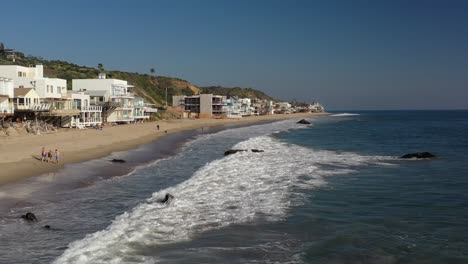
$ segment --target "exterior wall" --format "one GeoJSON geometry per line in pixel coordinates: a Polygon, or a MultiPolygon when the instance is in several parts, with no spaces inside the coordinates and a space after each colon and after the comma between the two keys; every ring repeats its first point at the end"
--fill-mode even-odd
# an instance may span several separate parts
{"type": "MultiPolygon", "coordinates": [[[[41,65],[36,65],[36,67],[26,67],[15,65],[0,65],[0,75],[11,79],[16,80],[16,78],[24,77],[29,78],[43,78],[43,66],[41,65]]],[[[30,87],[24,87],[27,88],[32,88],[30,87]]]]}
{"type": "Polygon", "coordinates": [[[14,96],[13,87],[14,87],[13,80],[8,78],[4,78],[0,77],[0,116],[11,115],[14,113],[14,108],[12,103],[10,102],[14,96]]]}
{"type": "Polygon", "coordinates": [[[200,97],[200,113],[199,117],[202,118],[208,118],[212,117],[212,101],[213,95],[211,94],[201,94],[200,97]]]}
{"type": "Polygon", "coordinates": [[[14,96],[14,84],[13,79],[0,77],[0,96],[5,96],[9,98],[13,98],[14,96]]]}
{"type": "Polygon", "coordinates": [[[67,91],[67,81],[63,79],[51,78],[43,78],[45,79],[41,79],[35,80],[35,89],[41,98],[54,98],[58,99],[61,98],[66,95],[67,91]]]}
{"type": "Polygon", "coordinates": [[[183,105],[184,103],[185,97],[187,96],[173,96],[172,99],[173,103],[172,101],[172,106],[176,107],[179,106],[183,105]]]}

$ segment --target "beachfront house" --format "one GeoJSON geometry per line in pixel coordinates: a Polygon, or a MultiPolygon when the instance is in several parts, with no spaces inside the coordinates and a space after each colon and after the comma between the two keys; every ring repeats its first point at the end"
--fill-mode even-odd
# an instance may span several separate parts
{"type": "Polygon", "coordinates": [[[184,112],[188,113],[188,115],[200,118],[208,118],[226,116],[226,111],[227,101],[226,96],[215,95],[211,94],[199,94],[201,95],[185,96],[173,96],[173,106],[183,108],[184,112]]]}
{"type": "Polygon", "coordinates": [[[252,115],[253,110],[252,108],[251,99],[249,98],[243,98],[239,99],[241,106],[240,112],[242,116],[248,116],[252,115]]]}
{"type": "Polygon", "coordinates": [[[102,123],[102,106],[96,105],[91,105],[90,95],[86,94],[83,92],[69,91],[67,94],[67,98],[69,98],[72,103],[72,108],[79,110],[79,114],[73,115],[68,124],[63,125],[67,127],[71,127],[82,128],[92,126],[100,126],[102,123]]]}
{"type": "Polygon", "coordinates": [[[242,117],[241,112],[242,103],[240,102],[239,98],[238,98],[234,96],[230,96],[226,101],[226,106],[225,108],[226,112],[226,116],[229,118],[240,118],[242,117]]]}
{"type": "Polygon", "coordinates": [[[14,87],[13,80],[9,78],[0,77],[0,117],[12,116],[14,113],[14,109],[12,101],[14,97],[14,87]]]}
{"type": "Polygon", "coordinates": [[[144,99],[140,97],[136,96],[135,95],[133,105],[134,107],[133,116],[135,120],[135,121],[140,122],[144,120],[148,120],[150,117],[150,113],[146,112],[145,110],[145,106],[144,99]]]}
{"type": "Polygon", "coordinates": [[[134,86],[128,84],[126,80],[110,79],[106,78],[105,74],[101,74],[95,79],[72,79],[72,87],[73,91],[84,92],[89,95],[92,104],[102,106],[103,112],[103,123],[127,123],[135,121],[133,114],[134,110],[134,96],[128,89],[134,86]]]}
{"type": "Polygon", "coordinates": [[[33,98],[35,93],[30,93],[30,90],[21,90],[17,92],[18,97],[15,96],[14,103],[18,106],[17,110],[29,112],[33,112],[35,116],[55,125],[60,126],[69,121],[72,116],[80,112],[72,108],[72,101],[66,96],[67,92],[67,80],[56,78],[47,78],[43,76],[44,69],[42,65],[37,65],[34,67],[27,67],[16,65],[0,65],[0,75],[13,79],[14,83],[15,89],[33,89],[39,97],[39,102],[35,101],[28,101],[29,99],[24,93],[30,94],[33,98]]]}
{"type": "Polygon", "coordinates": [[[275,113],[278,114],[287,114],[291,113],[291,104],[287,102],[278,102],[275,107],[275,113]]]}

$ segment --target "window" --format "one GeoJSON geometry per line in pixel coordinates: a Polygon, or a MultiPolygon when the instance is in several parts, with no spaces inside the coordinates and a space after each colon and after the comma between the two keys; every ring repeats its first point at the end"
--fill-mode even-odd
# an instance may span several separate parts
{"type": "Polygon", "coordinates": [[[51,93],[54,93],[53,86],[51,84],[50,88],[51,86],[51,93]]]}

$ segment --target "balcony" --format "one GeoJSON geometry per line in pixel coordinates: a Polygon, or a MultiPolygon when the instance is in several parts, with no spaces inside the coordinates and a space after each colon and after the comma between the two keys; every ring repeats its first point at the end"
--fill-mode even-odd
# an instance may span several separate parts
{"type": "Polygon", "coordinates": [[[102,106],[98,106],[93,105],[89,106],[82,106],[80,110],[82,111],[80,112],[102,112],[102,106]]]}

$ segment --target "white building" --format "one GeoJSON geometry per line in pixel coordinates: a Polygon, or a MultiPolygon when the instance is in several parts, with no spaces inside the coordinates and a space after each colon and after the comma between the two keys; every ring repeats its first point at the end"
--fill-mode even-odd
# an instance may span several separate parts
{"type": "Polygon", "coordinates": [[[28,112],[33,111],[35,107],[36,107],[38,111],[48,111],[51,105],[47,104],[40,104],[40,98],[35,89],[31,88],[15,88],[14,91],[14,96],[13,100],[14,106],[16,112],[21,112],[25,111],[28,112]],[[43,109],[39,109],[42,105],[43,109]]]}
{"type": "Polygon", "coordinates": [[[77,92],[73,91],[67,93],[67,97],[73,102],[72,109],[79,109],[79,114],[72,116],[70,122],[69,127],[96,126],[102,124],[102,106],[96,105],[91,105],[90,95],[86,94],[83,92],[77,92]]]}
{"type": "Polygon", "coordinates": [[[226,116],[229,118],[240,118],[242,117],[241,112],[242,104],[238,98],[233,96],[232,96],[226,100],[227,104],[225,108],[226,110],[226,116]]]}
{"type": "Polygon", "coordinates": [[[15,65],[0,65],[0,75],[13,80],[14,82],[15,88],[31,88],[35,89],[38,94],[43,102],[50,98],[52,100],[57,99],[61,99],[62,95],[66,94],[67,90],[67,81],[63,79],[53,78],[45,78],[43,75],[43,65],[37,65],[34,67],[26,67],[15,65]]]}
{"type": "Polygon", "coordinates": [[[146,106],[143,98],[136,96],[134,98],[134,108],[133,115],[135,120],[137,121],[141,121],[146,120],[150,118],[150,113],[145,111],[145,108],[146,106]]]}
{"type": "Polygon", "coordinates": [[[104,122],[116,123],[131,122],[135,120],[133,116],[134,106],[134,95],[129,92],[129,88],[133,87],[132,85],[128,85],[127,81],[115,79],[107,79],[104,74],[100,74],[98,79],[72,79],[72,87],[73,91],[80,91],[90,95],[91,104],[94,104],[103,106],[104,122]]]}
{"type": "Polygon", "coordinates": [[[275,114],[276,113],[290,113],[291,111],[291,104],[287,102],[280,102],[276,104],[275,114]]]}
{"type": "Polygon", "coordinates": [[[254,109],[252,107],[251,99],[249,98],[243,98],[239,99],[241,106],[240,112],[242,116],[248,116],[252,115],[254,109]]]}
{"type": "Polygon", "coordinates": [[[12,79],[8,78],[0,77],[0,117],[13,115],[14,111],[14,108],[12,103],[10,102],[13,100],[14,96],[14,84],[12,79]]]}

